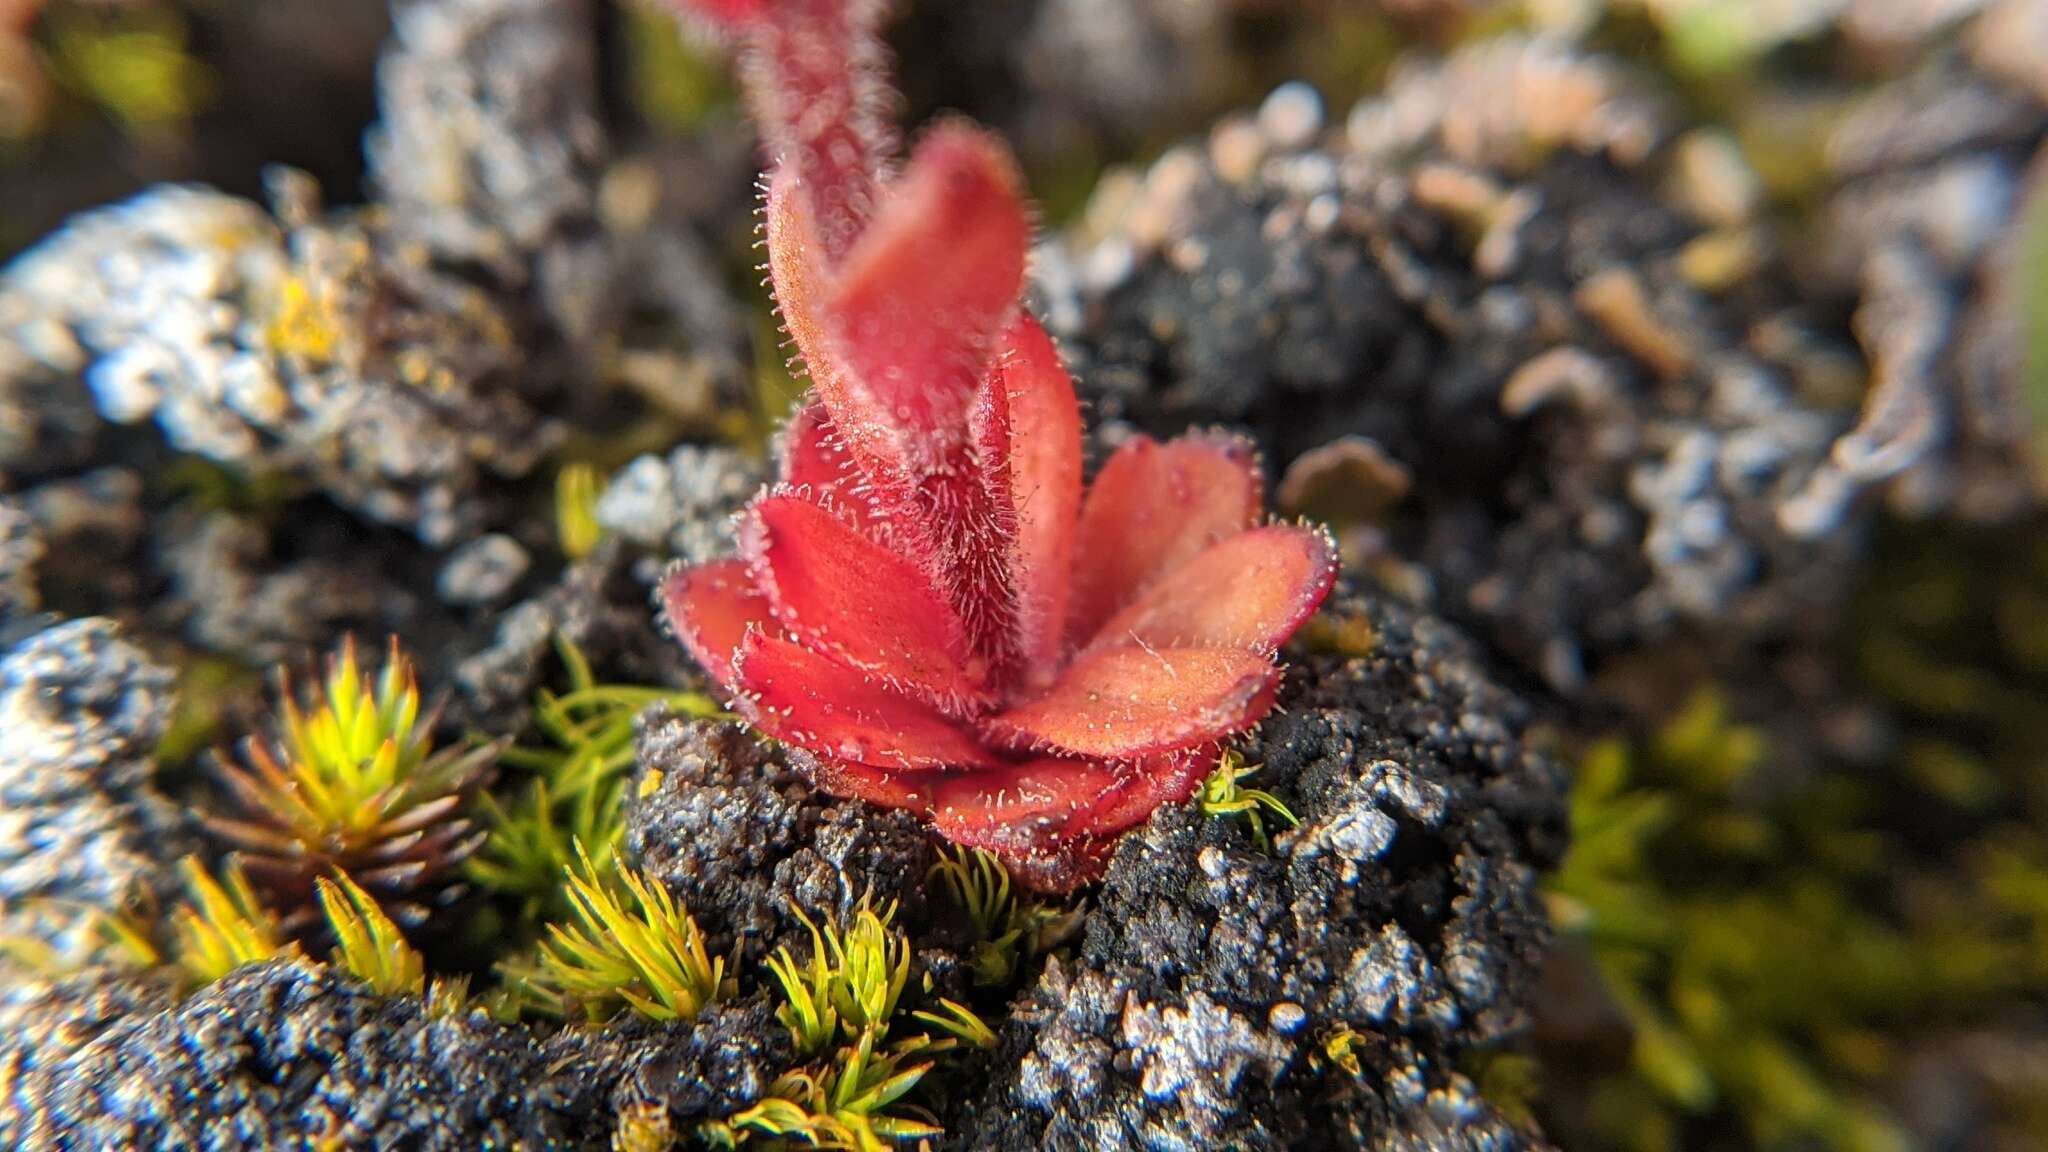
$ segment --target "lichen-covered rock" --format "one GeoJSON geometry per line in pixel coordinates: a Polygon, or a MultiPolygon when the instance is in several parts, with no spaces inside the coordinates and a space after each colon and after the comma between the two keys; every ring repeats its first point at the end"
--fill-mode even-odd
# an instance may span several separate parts
{"type": "Polygon", "coordinates": [[[1563,690],[1576,689],[1598,658],[1696,623],[1735,643],[1759,643],[1815,624],[1814,605],[1838,601],[1855,521],[1790,515],[1849,420],[1842,381],[1856,378],[1851,350],[1817,330],[1786,293],[1761,230],[1728,217],[1755,209],[1736,153],[1671,143],[1666,113],[1617,66],[1546,41],[1509,37],[1396,69],[1387,91],[1354,108],[1341,134],[1261,116],[1164,155],[1134,187],[1107,182],[1077,249],[1042,260],[1047,313],[1103,410],[1157,431],[1214,419],[1248,423],[1282,465],[1337,436],[1356,436],[1409,481],[1385,528],[1401,556],[1421,563],[1444,608],[1563,690]],[[1694,172],[1687,195],[1664,198],[1664,167],[1694,172]]]}
{"type": "MultiPolygon", "coordinates": [[[[102,416],[115,423],[155,422],[173,447],[253,474],[279,470],[308,475],[337,501],[375,520],[405,526],[433,544],[467,535],[484,514],[473,493],[484,475],[517,476],[532,468],[555,435],[521,393],[520,361],[507,320],[488,296],[405,255],[373,216],[322,217],[312,187],[301,177],[279,181],[280,222],[246,201],[198,188],[162,188],[80,218],[18,259],[0,277],[0,343],[12,343],[29,374],[58,373],[84,380],[102,416]]],[[[25,386],[12,378],[0,381],[0,395],[25,386]]]]}
{"type": "Polygon", "coordinates": [[[483,1147],[580,1148],[602,1147],[626,1098],[654,1102],[683,1122],[723,1115],[762,1093],[785,1054],[765,999],[715,1006],[691,1023],[563,1030],[548,1037],[468,1011],[434,1016],[419,997],[381,998],[329,968],[297,960],[240,969],[181,1002],[161,982],[96,971],[61,983],[15,988],[0,1005],[0,1140],[21,1149],[134,1148],[220,1152],[256,1147],[330,1146],[465,1151],[483,1147]]]}
{"type": "Polygon", "coordinates": [[[641,456],[615,473],[597,503],[596,516],[602,526],[663,557],[697,565],[734,551],[733,519],[766,479],[761,468],[735,449],[719,446],[681,445],[665,457],[641,456]]]}
{"type": "Polygon", "coordinates": [[[628,812],[626,844],[641,867],[689,907],[719,950],[739,942],[742,956],[757,959],[781,935],[801,932],[799,913],[843,924],[865,900],[878,909],[895,903],[901,922],[916,923],[923,917],[925,875],[936,857],[920,821],[901,811],[883,812],[821,793],[786,763],[783,752],[737,721],[687,721],[655,715],[647,720],[639,741],[639,779],[628,812]]]}
{"type": "Polygon", "coordinates": [[[1242,824],[1186,805],[1163,810],[1118,849],[1077,956],[1053,963],[1015,1005],[985,1091],[958,1119],[953,1147],[981,1149],[1399,1148],[1443,1137],[1453,1146],[1524,1145],[1453,1070],[1461,1052],[1500,1042],[1525,1024],[1548,929],[1535,878],[1563,851],[1563,774],[1524,740],[1531,709],[1489,677],[1471,644],[1438,621],[1353,592],[1326,607],[1328,621],[1353,636],[1374,635],[1370,655],[1307,654],[1293,666],[1280,708],[1243,751],[1262,766],[1255,782],[1282,797],[1303,822],[1261,853],[1242,824]],[[1346,1071],[1330,1045],[1348,1032],[1359,1071],[1346,1071]]]}
{"type": "Polygon", "coordinates": [[[7,906],[7,915],[64,952],[83,943],[90,926],[81,916],[56,925],[38,910],[59,905],[74,911],[119,911],[132,896],[161,896],[169,890],[170,866],[188,840],[179,810],[154,789],[152,751],[170,716],[172,676],[120,636],[110,620],[87,619],[56,625],[20,643],[0,659],[0,904],[7,906]]]}
{"type": "Polygon", "coordinates": [[[384,118],[366,141],[372,179],[400,234],[420,243],[442,260],[488,266],[514,280],[526,278],[526,260],[593,216],[597,169],[606,151],[598,107],[590,6],[581,0],[401,0],[394,7],[393,34],[377,71],[384,118]]]}

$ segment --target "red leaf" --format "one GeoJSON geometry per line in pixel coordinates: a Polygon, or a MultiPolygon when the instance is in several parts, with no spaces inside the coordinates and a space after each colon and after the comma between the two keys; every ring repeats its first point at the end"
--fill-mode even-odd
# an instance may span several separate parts
{"type": "Polygon", "coordinates": [[[734,660],[736,686],[742,694],[734,704],[752,723],[770,736],[821,756],[899,771],[994,765],[992,755],[938,711],[864,678],[861,674],[797,644],[756,632],[749,633],[734,660]]]}
{"type": "Polygon", "coordinates": [[[1206,743],[1245,729],[1266,715],[1280,677],[1280,669],[1264,657],[1229,648],[1172,648],[1152,650],[1134,646],[1104,649],[1075,661],[1044,695],[983,722],[984,732],[994,741],[1017,748],[1111,759],[1131,759],[1206,743]]]}
{"type": "Polygon", "coordinates": [[[831,267],[851,248],[872,211],[883,163],[894,147],[894,135],[882,115],[891,102],[881,80],[882,52],[875,28],[880,6],[863,0],[692,0],[692,4],[722,27],[745,37],[738,68],[749,104],[760,127],[764,154],[777,170],[791,172],[816,224],[822,266],[831,267]]]}
{"type": "Polygon", "coordinates": [[[979,391],[977,377],[991,338],[1014,306],[1022,262],[1023,219],[1009,166],[982,137],[962,129],[935,131],[918,155],[938,158],[912,168],[895,187],[911,183],[914,203],[941,198],[931,219],[879,220],[849,262],[856,319],[837,310],[843,303],[821,266],[813,222],[786,171],[777,172],[767,206],[770,265],[781,311],[839,439],[862,472],[892,547],[920,567],[967,625],[975,650],[993,667],[1007,664],[1015,616],[1002,543],[1013,526],[997,505],[970,436],[969,404],[979,391]],[[985,272],[969,276],[920,305],[907,290],[901,299],[870,299],[877,291],[896,291],[906,276],[919,291],[945,280],[981,247],[974,238],[1015,228],[1012,272],[999,277],[1013,297],[998,300],[985,272]],[[938,197],[923,190],[943,187],[950,181],[971,189],[961,197],[938,197]],[[932,328],[936,314],[953,314],[959,326],[932,328]],[[920,275],[911,263],[937,257],[940,262],[920,275]]]}
{"type": "Polygon", "coordinates": [[[1100,630],[1093,642],[1096,647],[1138,643],[1150,647],[1191,646],[1237,647],[1269,656],[1316,611],[1333,583],[1338,565],[1334,547],[1325,534],[1306,528],[1276,525],[1245,531],[1208,547],[1164,576],[1100,630]]]}
{"type": "Polygon", "coordinates": [[[1215,767],[1217,750],[1213,745],[1149,758],[1127,769],[1116,788],[1100,797],[1088,812],[1069,827],[1072,835],[1113,836],[1143,822],[1161,806],[1185,801],[1199,789],[1207,774],[1215,767]]]}
{"type": "Polygon", "coordinates": [[[788,494],[757,499],[741,520],[740,543],[759,588],[773,606],[776,620],[806,645],[952,710],[984,695],[983,672],[969,650],[964,626],[946,602],[932,591],[923,572],[818,505],[788,494]]]}
{"type": "Polygon", "coordinates": [[[996,851],[1025,852],[1058,842],[1071,820],[1088,812],[1100,798],[1118,786],[1118,775],[1108,766],[1090,761],[1043,759],[942,778],[932,786],[933,825],[953,842],[996,851]]]}
{"type": "Polygon", "coordinates": [[[1073,384],[1049,336],[1032,316],[1020,313],[1006,331],[991,371],[992,442],[983,444],[985,458],[1008,462],[1006,496],[1014,511],[1014,530],[1007,559],[1015,602],[1016,653],[1024,665],[1026,683],[1041,688],[1054,677],[1064,653],[1064,624],[1071,580],[1074,531],[1082,494],[1081,421],[1073,384]]]}
{"type": "Polygon", "coordinates": [[[856,451],[879,436],[895,441],[886,456],[903,463],[905,479],[915,483],[964,442],[981,372],[1021,293],[1030,230],[1021,195],[1021,179],[1006,148],[993,137],[963,124],[935,128],[920,143],[900,176],[888,185],[875,215],[834,276],[829,298],[819,301],[832,323],[830,354],[841,360],[845,388],[820,391],[834,422],[856,451]]]}
{"type": "Polygon", "coordinates": [[[1193,434],[1162,444],[1141,436],[1127,443],[1106,462],[1088,493],[1076,532],[1074,580],[1067,629],[1068,639],[1077,644],[1088,642],[1108,619],[1166,573],[1212,543],[1250,527],[1258,518],[1262,496],[1254,449],[1241,438],[1217,434],[1193,434]]]}
{"type": "Polygon", "coordinates": [[[665,576],[660,591],[661,608],[675,635],[700,665],[720,686],[729,689],[733,686],[732,657],[750,628],[774,629],[768,600],[759,593],[743,561],[724,560],[690,567],[678,566],[665,576]]]}
{"type": "Polygon", "coordinates": [[[898,808],[926,812],[931,808],[931,773],[908,773],[814,755],[800,748],[792,749],[790,762],[807,776],[815,786],[833,795],[861,800],[887,808],[898,808]]]}
{"type": "Polygon", "coordinates": [[[835,432],[822,405],[813,400],[797,408],[784,429],[780,440],[781,479],[784,486],[809,494],[812,500],[844,516],[874,539],[881,522],[871,495],[864,490],[866,481],[835,432]]]}
{"type": "Polygon", "coordinates": [[[1065,894],[1099,879],[1113,857],[1119,836],[1069,836],[1050,846],[1039,846],[1023,851],[994,850],[1013,880],[1025,888],[1051,894],[1065,894]]]}

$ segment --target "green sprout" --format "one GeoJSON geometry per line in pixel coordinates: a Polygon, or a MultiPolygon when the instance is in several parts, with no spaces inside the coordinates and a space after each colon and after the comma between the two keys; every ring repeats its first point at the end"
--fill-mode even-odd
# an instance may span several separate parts
{"type": "Polygon", "coordinates": [[[1000,987],[1013,983],[1022,958],[1044,954],[1070,933],[1079,921],[1079,912],[1018,896],[1006,868],[993,854],[978,848],[940,846],[938,862],[928,872],[968,916],[980,938],[972,963],[976,985],[1000,987]]]}
{"type": "Polygon", "coordinates": [[[340,873],[317,879],[318,897],[337,943],[333,961],[382,996],[421,994],[425,986],[424,961],[398,928],[370,896],[344,874],[340,873]]]}
{"type": "Polygon", "coordinates": [[[785,1001],[776,1014],[789,1033],[800,1064],[779,1076],[766,1096],[724,1120],[699,1126],[699,1136],[718,1147],[823,1148],[876,1152],[896,1142],[927,1139],[943,1134],[940,1128],[902,1103],[942,1056],[963,1048],[989,1049],[998,1041],[993,1029],[966,1005],[940,997],[933,1010],[901,1011],[912,959],[909,941],[893,926],[894,904],[878,910],[864,902],[845,925],[827,924],[798,912],[811,938],[810,957],[801,964],[785,946],[767,961],[785,1001]],[[891,1030],[906,1015],[927,1030],[891,1040],[891,1030]]]}
{"type": "Polygon", "coordinates": [[[1242,815],[1246,817],[1254,844],[1262,851],[1270,851],[1271,846],[1262,809],[1294,828],[1300,822],[1283,802],[1265,790],[1242,787],[1242,781],[1258,771],[1262,765],[1247,765],[1241,753],[1233,749],[1223,752],[1216,769],[1205,782],[1199,795],[1199,805],[1202,811],[1214,818],[1242,815]]]}
{"type": "Polygon", "coordinates": [[[487,833],[482,849],[466,865],[468,877],[489,890],[523,899],[527,919],[559,919],[570,911],[560,878],[578,859],[574,844],[583,844],[602,870],[609,870],[624,831],[624,780],[634,763],[635,720],[649,706],[660,703],[682,714],[700,717],[723,716],[713,701],[701,694],[649,687],[597,683],[586,658],[573,643],[557,632],[554,643],[568,678],[568,691],[559,695],[543,688],[536,696],[535,724],[549,746],[509,748],[501,754],[500,764],[527,774],[526,786],[508,802],[487,794],[477,801],[487,833]]]}
{"type": "Polygon", "coordinates": [[[573,463],[564,466],[557,474],[555,489],[555,517],[558,543],[564,556],[571,560],[577,560],[589,555],[602,539],[603,529],[596,515],[601,489],[595,468],[587,463],[573,463]]]}
{"type": "Polygon", "coordinates": [[[614,864],[610,870],[623,894],[604,881],[602,872],[579,843],[578,863],[565,871],[576,924],[552,924],[541,947],[540,974],[545,985],[577,1005],[594,1021],[606,1020],[625,1007],[656,1021],[688,1020],[705,1006],[731,993],[723,959],[710,957],[697,923],[664,888],[631,869],[614,864]]]}
{"type": "Polygon", "coordinates": [[[886,1029],[908,979],[911,956],[907,941],[889,927],[895,911],[893,903],[879,912],[863,904],[849,927],[821,926],[808,915],[798,912],[812,939],[809,963],[800,965],[785,946],[766,962],[784,992],[785,1002],[777,1013],[801,1059],[821,1054],[843,1030],[849,1037],[886,1029]]]}
{"type": "Polygon", "coordinates": [[[994,1048],[998,1039],[995,1033],[981,1017],[966,1006],[950,999],[941,997],[937,1000],[941,1010],[937,1012],[918,1010],[912,1012],[911,1016],[941,1034],[969,1047],[986,1050],[994,1048]]]}
{"type": "Polygon", "coordinates": [[[1364,1038],[1356,1031],[1348,1026],[1341,1026],[1324,1038],[1322,1046],[1322,1057],[1328,1063],[1355,1078],[1363,1075],[1363,1066],[1358,1053],[1358,1049],[1364,1038]]]}
{"type": "Polygon", "coordinates": [[[840,1050],[835,1059],[819,1071],[793,1070],[777,1078],[768,1096],[715,1128],[711,1138],[736,1146],[749,1132],[798,1141],[812,1148],[867,1152],[884,1152],[893,1143],[929,1139],[943,1134],[943,1129],[928,1120],[902,1114],[897,1107],[931,1069],[932,1063],[910,1063],[918,1054],[930,1049],[913,1043],[878,1048],[875,1032],[863,1032],[856,1041],[840,1050]]]}
{"type": "Polygon", "coordinates": [[[176,963],[191,987],[205,987],[239,967],[297,953],[297,946],[286,940],[276,919],[259,902],[239,862],[231,862],[225,871],[226,883],[217,880],[191,855],[179,864],[190,900],[172,914],[176,963]]]}

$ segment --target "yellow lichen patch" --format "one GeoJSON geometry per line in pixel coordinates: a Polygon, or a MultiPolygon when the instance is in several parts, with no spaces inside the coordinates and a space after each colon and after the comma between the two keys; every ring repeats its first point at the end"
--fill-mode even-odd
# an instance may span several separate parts
{"type": "Polygon", "coordinates": [[[280,286],[276,310],[266,331],[266,338],[278,354],[314,363],[328,363],[335,358],[343,335],[339,304],[331,291],[317,286],[303,276],[291,275],[280,286]]]}

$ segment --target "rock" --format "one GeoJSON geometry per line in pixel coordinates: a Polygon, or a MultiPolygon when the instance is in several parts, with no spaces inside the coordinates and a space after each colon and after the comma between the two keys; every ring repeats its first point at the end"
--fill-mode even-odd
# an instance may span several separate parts
{"type": "Polygon", "coordinates": [[[1015,1004],[983,1092],[963,1109],[949,1146],[965,1149],[1100,1149],[1518,1147],[1527,1145],[1453,1069],[1462,1050],[1499,1043],[1525,1026],[1549,930],[1535,879],[1564,849],[1563,772],[1523,740],[1533,712],[1491,677],[1472,645],[1439,621],[1401,609],[1376,594],[1343,593],[1324,611],[1333,623],[1375,636],[1369,655],[1310,653],[1295,660],[1279,707],[1243,752],[1261,767],[1255,783],[1278,794],[1303,821],[1261,853],[1242,824],[1183,805],[1162,810],[1118,848],[1077,956],[1053,962],[1015,1004]],[[1332,1038],[1355,1032],[1360,1071],[1355,1077],[1328,1054],[1332,1038]]]}
{"type": "Polygon", "coordinates": [[[482,636],[466,637],[441,655],[442,666],[432,678],[452,688],[448,718],[452,724],[499,732],[518,732],[524,728],[535,691],[550,681],[557,637],[572,644],[616,683],[683,683],[692,675],[679,648],[657,630],[649,597],[650,573],[639,570],[637,553],[622,540],[606,539],[588,556],[567,566],[553,584],[538,595],[495,614],[495,626],[482,636]]]}
{"type": "Polygon", "coordinates": [[[596,105],[598,91],[589,6],[582,0],[402,0],[394,5],[393,35],[377,68],[383,119],[365,141],[372,179],[381,200],[391,206],[395,230],[450,262],[491,266],[513,281],[524,281],[531,258],[592,217],[605,136],[596,105]]]}
{"type": "Polygon", "coordinates": [[[895,903],[900,922],[915,924],[924,917],[924,876],[936,857],[923,825],[908,812],[877,810],[820,793],[787,763],[782,753],[737,721],[687,721],[653,714],[645,720],[639,743],[639,776],[629,803],[626,845],[641,867],[691,909],[718,952],[738,944],[742,958],[759,959],[780,937],[806,938],[797,914],[844,923],[865,899],[878,908],[895,903]]]}
{"type": "Polygon", "coordinates": [[[303,560],[279,556],[278,532],[260,521],[223,511],[198,514],[169,513],[157,532],[156,562],[170,580],[156,616],[179,626],[192,643],[260,665],[296,661],[329,644],[342,632],[382,624],[394,629],[409,618],[416,596],[391,586],[361,539],[356,539],[352,557],[318,548],[303,560]]]}
{"type": "Polygon", "coordinates": [[[155,790],[152,752],[170,716],[172,675],[123,639],[110,620],[87,619],[56,625],[18,644],[0,659],[0,907],[0,932],[24,928],[65,952],[82,944],[91,927],[82,912],[121,912],[131,898],[162,898],[170,889],[171,865],[192,841],[181,810],[155,790]],[[65,907],[72,916],[52,919],[39,909],[65,907]]]}
{"type": "Polygon", "coordinates": [[[682,445],[665,457],[641,456],[615,474],[598,500],[597,522],[658,555],[696,564],[730,554],[734,547],[732,520],[766,480],[762,469],[735,449],[719,446],[682,445]]]}
{"type": "Polygon", "coordinates": [[[282,471],[307,475],[338,501],[377,521],[403,525],[433,544],[460,539],[486,514],[475,495],[483,476],[519,476],[534,465],[556,434],[519,392],[518,361],[505,317],[485,295],[400,255],[391,236],[365,217],[320,217],[316,195],[302,176],[279,179],[280,221],[245,201],[201,188],[164,187],[76,219],[0,273],[0,366],[19,364],[20,376],[0,378],[0,396],[29,386],[46,374],[82,379],[103,419],[121,425],[153,420],[173,447],[248,473],[282,471]]]}
{"type": "Polygon", "coordinates": [[[323,965],[280,961],[241,969],[179,1003],[159,982],[98,972],[53,985],[14,989],[0,1005],[0,1100],[0,1138],[11,1147],[230,1150],[334,1143],[338,1147],[399,1147],[456,1152],[485,1147],[580,1148],[600,1145],[625,1099],[651,1101],[684,1122],[724,1115],[765,1090],[773,1068],[787,1059],[764,999],[714,1006],[692,1023],[565,1030],[544,1038],[528,1028],[496,1024],[477,1011],[433,1016],[418,997],[382,998],[323,965]]]}
{"type": "Polygon", "coordinates": [[[526,573],[531,562],[526,550],[510,537],[501,533],[489,533],[461,546],[449,558],[437,579],[437,591],[445,602],[460,605],[482,605],[498,601],[508,594],[526,573]]]}
{"type": "Polygon", "coordinates": [[[1825,528],[1794,530],[1791,516],[1851,420],[1810,381],[1836,378],[1850,348],[1814,332],[1795,300],[1727,267],[1777,259],[1757,234],[1723,238],[1717,263],[1697,251],[1699,199],[1729,221],[1745,210],[1744,180],[1720,173],[1682,209],[1659,199],[1666,185],[1703,165],[1696,142],[1675,175],[1660,173],[1668,114],[1610,62],[1542,39],[1503,38],[1397,67],[1386,91],[1354,109],[1345,140],[1264,162],[1247,185],[1183,148],[1146,178],[1171,183],[1179,207],[1139,234],[1126,222],[1063,261],[1083,269],[1105,248],[1139,256],[1115,283],[1055,273],[1041,281],[1047,317],[1100,410],[1162,435],[1211,420],[1249,424],[1281,473],[1331,442],[1372,442],[1388,472],[1412,481],[1370,563],[1397,558],[1425,574],[1436,605],[1566,693],[1578,693],[1607,658],[1692,627],[1711,631],[1727,649],[1752,652],[1820,627],[1845,590],[1858,517],[1841,508],[1825,528]],[[1690,280],[1702,266],[1743,286],[1720,294],[1690,280]]]}

